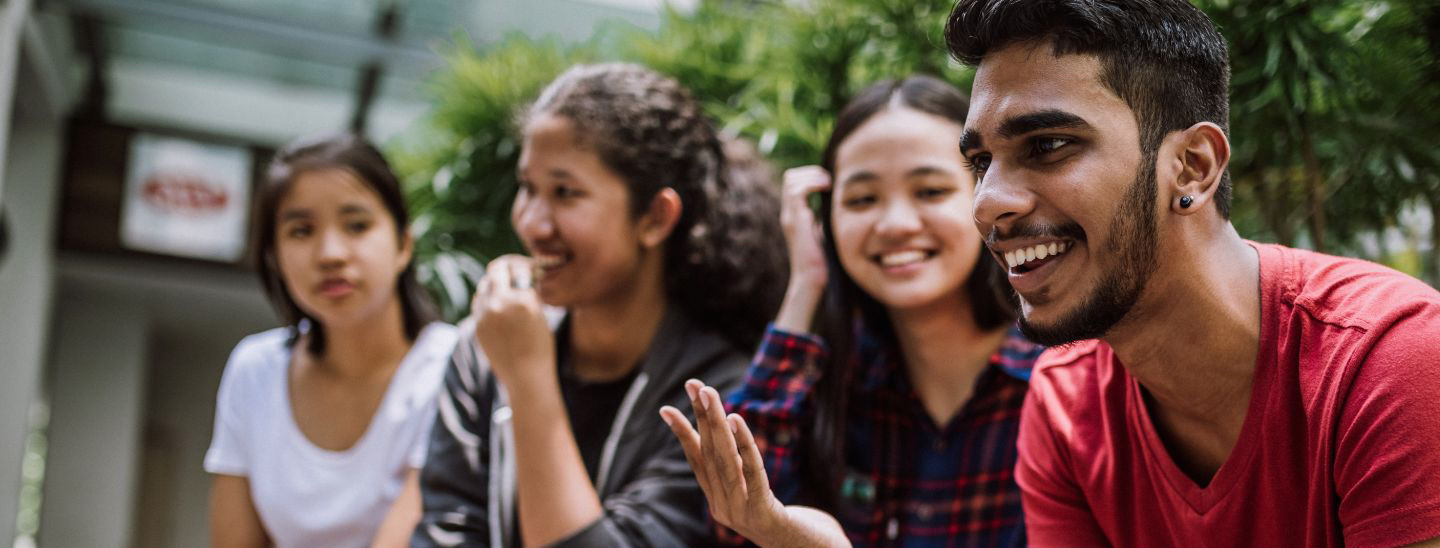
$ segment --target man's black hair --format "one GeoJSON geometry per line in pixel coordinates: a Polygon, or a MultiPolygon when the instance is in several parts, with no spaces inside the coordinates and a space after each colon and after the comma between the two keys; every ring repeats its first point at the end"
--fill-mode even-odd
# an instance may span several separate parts
{"type": "MultiPolygon", "coordinates": [[[[987,54],[1011,45],[1032,42],[1050,45],[1055,55],[1084,54],[1097,56],[1101,64],[1100,81],[1130,106],[1139,125],[1142,153],[1152,161],[1165,134],[1207,121],[1217,124],[1228,134],[1228,91],[1230,71],[1226,41],[1208,17],[1185,0],[960,0],[955,6],[944,30],[949,51],[960,61],[977,67],[987,54]]],[[[1229,218],[1232,185],[1227,171],[1216,192],[1215,203],[1223,218],[1229,218]]]]}

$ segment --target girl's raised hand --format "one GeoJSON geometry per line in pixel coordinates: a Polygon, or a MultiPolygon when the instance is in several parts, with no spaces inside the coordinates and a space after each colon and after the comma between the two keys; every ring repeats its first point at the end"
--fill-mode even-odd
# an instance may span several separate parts
{"type": "Polygon", "coordinates": [[[822,246],[822,229],[809,205],[809,195],[831,188],[831,175],[821,167],[812,165],[789,169],[784,173],[781,209],[781,222],[787,243],[790,267],[790,277],[785,297],[775,322],[776,327],[794,332],[808,332],[828,279],[828,269],[822,246]]]}
{"type": "Polygon", "coordinates": [[[786,239],[790,259],[792,284],[795,279],[821,290],[827,282],[827,267],[821,244],[821,230],[814,213],[809,206],[809,199],[812,194],[829,189],[831,185],[831,175],[819,166],[812,165],[788,169],[783,176],[781,212],[781,223],[786,239]]]}
{"type": "Polygon", "coordinates": [[[497,377],[512,391],[534,387],[547,388],[558,383],[555,362],[554,337],[543,313],[544,308],[533,286],[532,259],[518,255],[505,255],[490,262],[472,300],[472,312],[476,318],[475,335],[497,377]]]}

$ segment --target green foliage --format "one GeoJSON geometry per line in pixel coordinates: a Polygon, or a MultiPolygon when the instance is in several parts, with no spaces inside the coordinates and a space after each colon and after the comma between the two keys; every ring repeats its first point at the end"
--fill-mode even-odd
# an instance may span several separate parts
{"type": "MultiPolygon", "coordinates": [[[[1428,144],[1438,132],[1434,109],[1415,107],[1435,104],[1438,81],[1426,81],[1424,68],[1437,62],[1420,19],[1433,2],[1310,0],[1197,0],[1220,26],[1230,43],[1232,66],[1232,174],[1235,184],[1235,223],[1242,233],[1255,238],[1384,260],[1399,268],[1414,264],[1415,251],[1385,250],[1383,234],[1405,231],[1397,213],[1435,193],[1438,155],[1428,144]],[[1366,235],[1381,234],[1379,251],[1357,245],[1366,235]]],[[[1434,269],[1440,257],[1433,248],[1424,261],[1430,283],[1440,282],[1434,269]]]]}
{"type": "Polygon", "coordinates": [[[668,12],[658,33],[633,33],[618,53],[620,57],[641,63],[677,78],[706,103],[707,111],[729,131],[756,140],[762,152],[782,168],[818,162],[836,114],[854,93],[881,79],[900,77],[917,72],[940,76],[968,89],[972,72],[949,62],[943,47],[943,21],[952,4],[949,0],[831,0],[807,5],[777,2],[742,6],[720,1],[705,1],[690,15],[668,12]]]}
{"type": "MultiPolygon", "coordinates": [[[[826,0],[810,2],[702,0],[692,13],[665,12],[657,32],[611,25],[577,46],[514,36],[481,51],[462,41],[448,53],[449,65],[431,84],[435,105],[427,130],[393,151],[397,167],[410,185],[423,281],[440,292],[448,318],[462,314],[480,262],[520,248],[507,222],[518,156],[515,112],[571,63],[600,60],[636,61],[672,76],[691,89],[726,132],[750,138],[780,168],[818,162],[836,114],[853,93],[878,80],[919,72],[938,75],[968,90],[973,74],[948,59],[941,32],[953,0],[826,0]]],[[[1440,149],[1431,145],[1440,127],[1440,47],[1440,5],[1432,0],[1192,0],[1218,23],[1232,45],[1232,171],[1236,189],[1233,223],[1247,237],[1376,258],[1440,281],[1440,223],[1419,235],[1400,218],[1401,209],[1420,203],[1440,212],[1440,149]],[[1409,244],[1403,249],[1358,245],[1371,234],[1398,231],[1409,244]],[[1417,252],[1428,241],[1429,253],[1417,252]]]]}

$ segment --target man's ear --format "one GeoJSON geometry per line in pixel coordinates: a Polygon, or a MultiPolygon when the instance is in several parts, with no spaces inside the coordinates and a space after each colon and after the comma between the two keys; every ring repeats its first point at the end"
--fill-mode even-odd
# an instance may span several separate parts
{"type": "Polygon", "coordinates": [[[1203,210],[1205,206],[1211,203],[1224,177],[1230,157],[1230,147],[1228,139],[1220,127],[1210,122],[1200,122],[1170,137],[1175,140],[1172,155],[1178,166],[1178,172],[1160,186],[1167,191],[1170,211],[1182,215],[1188,215],[1203,210]]]}
{"type": "Polygon", "coordinates": [[[678,221],[683,211],[683,204],[677,192],[671,188],[662,188],[652,199],[645,212],[639,220],[639,232],[642,245],[648,248],[654,248],[659,246],[667,240],[678,221]]]}

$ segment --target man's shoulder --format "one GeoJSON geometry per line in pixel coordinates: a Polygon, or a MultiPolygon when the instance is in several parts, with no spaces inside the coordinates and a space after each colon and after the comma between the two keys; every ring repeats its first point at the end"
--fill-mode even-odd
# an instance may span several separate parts
{"type": "Polygon", "coordinates": [[[1338,390],[1347,396],[1334,398],[1335,402],[1358,401],[1428,391],[1433,384],[1429,379],[1440,365],[1440,346],[1434,339],[1440,335],[1440,293],[1407,274],[1367,261],[1268,245],[1271,257],[1283,257],[1285,279],[1279,281],[1278,299],[1270,301],[1280,308],[1269,319],[1279,360],[1292,355],[1300,361],[1300,380],[1303,393],[1309,398],[1324,390],[1338,390]]]}
{"type": "Polygon", "coordinates": [[[1281,300],[1303,311],[1308,319],[1339,327],[1373,330],[1386,328],[1400,316],[1415,310],[1440,310],[1440,293],[1414,277],[1374,262],[1279,246],[1266,246],[1283,257],[1281,300]]]}

